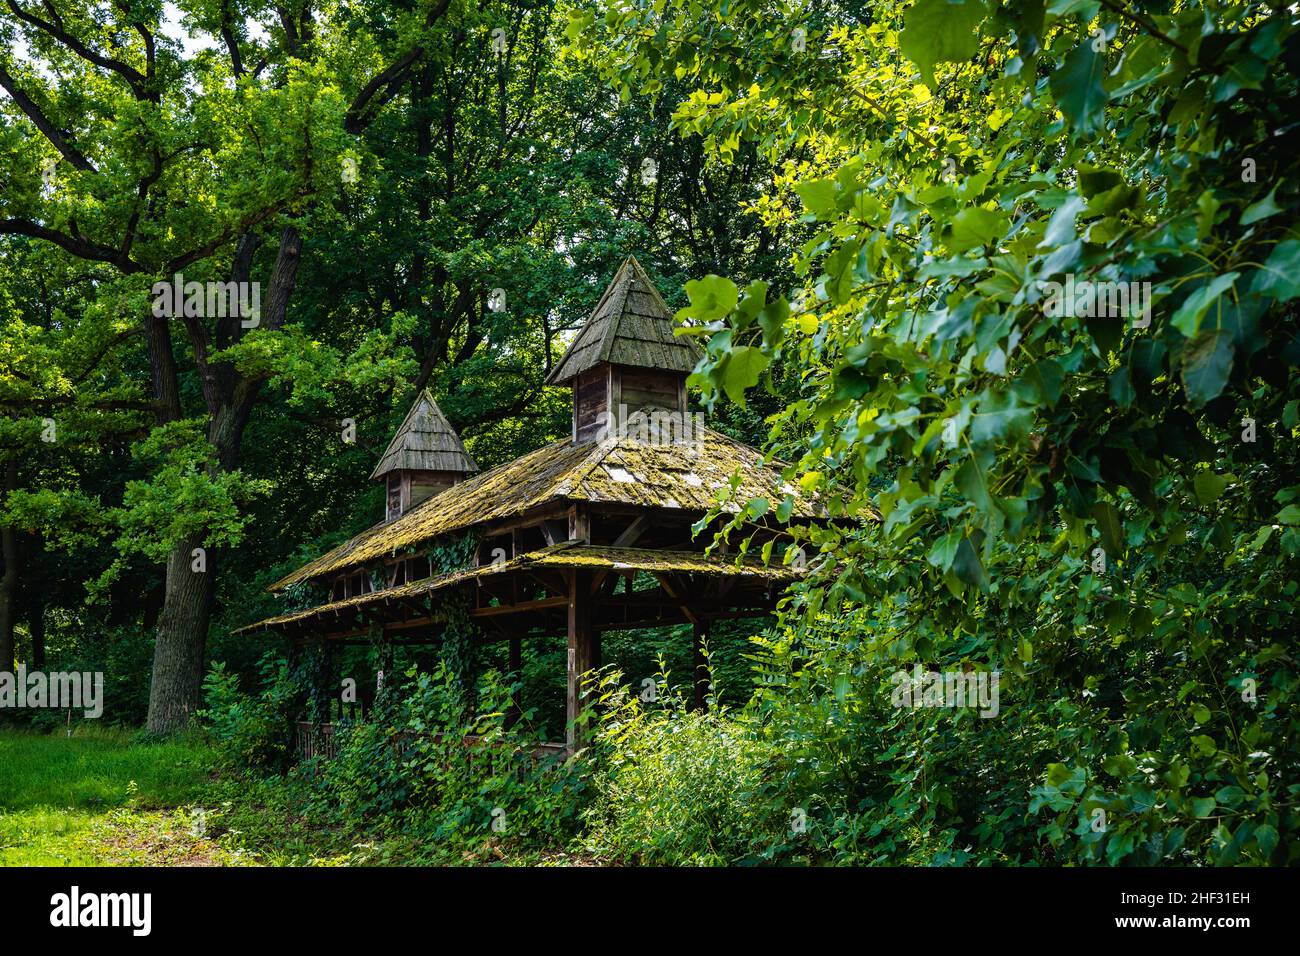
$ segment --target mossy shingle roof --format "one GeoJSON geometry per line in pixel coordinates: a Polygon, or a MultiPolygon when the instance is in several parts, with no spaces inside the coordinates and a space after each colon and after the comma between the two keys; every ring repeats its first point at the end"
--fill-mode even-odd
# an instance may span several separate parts
{"type": "Polygon", "coordinates": [[[766,462],[758,451],[710,429],[700,427],[697,441],[646,443],[632,437],[614,436],[601,441],[575,444],[568,440],[553,443],[459,484],[431,498],[391,522],[379,524],[344,543],[272,585],[272,591],[409,551],[439,536],[518,515],[549,503],[562,501],[617,504],[705,512],[727,495],[727,511],[737,511],[754,498],[765,498],[774,506],[792,494],[794,502],[791,514],[794,519],[821,517],[825,512],[782,478],[779,466],[766,462]],[[728,495],[733,474],[739,479],[735,490],[728,495]]]}
{"type": "Polygon", "coordinates": [[[437,405],[427,388],[417,398],[371,475],[371,479],[378,479],[392,470],[406,469],[476,473],[479,469],[473,458],[469,455],[459,437],[437,405]]]}
{"type": "Polygon", "coordinates": [[[546,385],[564,385],[578,375],[602,363],[690,373],[703,353],[690,337],[675,336],[673,315],[644,270],[634,257],[629,256],[623,263],[590,316],[546,380],[546,385]]]}

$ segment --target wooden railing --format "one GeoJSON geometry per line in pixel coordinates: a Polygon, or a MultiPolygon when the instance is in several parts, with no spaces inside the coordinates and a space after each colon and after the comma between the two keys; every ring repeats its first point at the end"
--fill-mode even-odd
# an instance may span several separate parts
{"type": "MultiPolygon", "coordinates": [[[[310,721],[299,721],[296,725],[296,747],[299,757],[304,760],[316,757],[331,759],[337,756],[337,749],[334,722],[314,724],[310,721]]],[[[532,758],[539,761],[550,757],[563,757],[568,749],[564,743],[543,742],[533,745],[532,758]]],[[[475,735],[465,735],[459,739],[468,747],[480,747],[488,744],[482,737],[475,735]]],[[[399,750],[404,750],[409,744],[409,739],[414,735],[400,734],[396,742],[399,750]]],[[[437,740],[447,739],[449,735],[437,732],[426,735],[437,740]]],[[[503,747],[505,742],[494,742],[490,746],[503,747]]]]}

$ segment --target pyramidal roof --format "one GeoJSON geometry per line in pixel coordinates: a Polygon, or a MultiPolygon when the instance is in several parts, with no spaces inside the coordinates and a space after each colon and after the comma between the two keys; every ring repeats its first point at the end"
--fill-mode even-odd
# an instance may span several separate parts
{"type": "Polygon", "coordinates": [[[418,397],[391,441],[370,478],[377,479],[394,470],[407,469],[477,473],[479,468],[434,400],[429,390],[425,389],[418,397]]]}
{"type": "Polygon", "coordinates": [[[473,527],[513,518],[543,506],[580,502],[705,513],[715,506],[734,514],[756,497],[777,503],[792,495],[791,515],[797,520],[826,516],[825,506],[783,479],[781,463],[767,460],[760,452],[705,426],[693,446],[672,443],[646,444],[632,437],[611,437],[602,441],[576,444],[565,438],[471,478],[419,504],[392,521],[381,522],[302,567],[271,586],[272,591],[393,556],[437,538],[473,527]]]}
{"type": "Polygon", "coordinates": [[[673,315],[638,261],[630,255],[622,264],[589,318],[545,381],[546,385],[564,385],[578,375],[604,362],[626,366],[667,370],[690,373],[703,353],[690,338],[673,336],[673,315]]]}

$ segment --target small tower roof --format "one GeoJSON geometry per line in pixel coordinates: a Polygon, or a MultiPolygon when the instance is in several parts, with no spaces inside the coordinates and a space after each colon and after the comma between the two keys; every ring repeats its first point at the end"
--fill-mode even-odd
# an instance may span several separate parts
{"type": "Polygon", "coordinates": [[[461,440],[434,400],[429,390],[425,389],[419,395],[382,456],[370,479],[379,479],[391,471],[404,469],[438,471],[452,471],[470,474],[480,471],[477,465],[467,452],[461,440]]]}
{"type": "Polygon", "coordinates": [[[627,256],[591,315],[545,381],[545,385],[562,385],[601,363],[691,373],[703,353],[690,338],[673,336],[673,315],[642,267],[633,256],[627,256]]]}

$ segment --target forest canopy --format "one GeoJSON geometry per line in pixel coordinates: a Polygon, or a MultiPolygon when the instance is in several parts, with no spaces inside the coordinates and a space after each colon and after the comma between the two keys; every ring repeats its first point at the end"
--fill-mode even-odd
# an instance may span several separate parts
{"type": "MultiPolygon", "coordinates": [[[[794,519],[793,499],[736,501],[699,521],[719,546],[810,571],[733,659],[737,694],[710,721],[621,699],[626,721],[600,738],[618,758],[602,767],[588,829],[612,852],[652,861],[1290,863],[1297,857],[1297,619],[1300,231],[1300,29],[1283,3],[1107,0],[935,0],[860,2],[725,0],[311,2],[6,0],[0,8],[0,538],[0,670],[45,663],[110,673],[106,717],[164,734],[183,729],[230,672],[257,687],[277,640],[230,632],[281,609],[266,586],[378,520],[385,490],[366,478],[413,401],[427,386],[484,470],[570,434],[570,392],[542,384],[626,255],[635,254],[705,355],[687,383],[711,427],[771,454],[800,493],[828,503],[834,521],[794,519]],[[896,704],[897,673],[998,673],[997,717],[896,704]],[[155,283],[259,283],[256,314],[156,308],[155,283]],[[726,790],[713,832],[650,836],[640,827],[711,787],[726,790]],[[782,546],[749,543],[758,521],[779,521],[782,546]],[[686,774],[656,799],[644,783],[686,774]]],[[[423,676],[411,699],[431,709],[442,678],[423,676]]]]}

